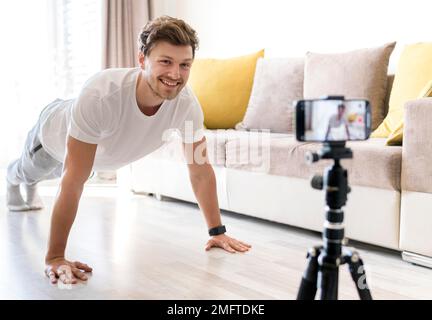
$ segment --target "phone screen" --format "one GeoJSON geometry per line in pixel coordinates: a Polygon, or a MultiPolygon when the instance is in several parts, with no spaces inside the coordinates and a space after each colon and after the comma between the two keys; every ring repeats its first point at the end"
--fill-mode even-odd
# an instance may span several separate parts
{"type": "Polygon", "coordinates": [[[298,102],[296,109],[297,116],[296,117],[297,121],[296,125],[297,129],[297,139],[303,141],[318,141],[316,142],[332,141],[367,140],[370,134],[370,108],[367,100],[302,100],[298,102]]]}

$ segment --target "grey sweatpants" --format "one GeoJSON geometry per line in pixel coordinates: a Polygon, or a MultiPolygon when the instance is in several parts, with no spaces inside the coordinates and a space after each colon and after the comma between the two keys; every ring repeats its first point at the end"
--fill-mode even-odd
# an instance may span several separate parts
{"type": "MultiPolygon", "coordinates": [[[[54,179],[62,176],[63,164],[52,157],[45,151],[40,141],[39,136],[41,121],[40,115],[36,124],[30,131],[27,136],[23,151],[20,158],[10,163],[7,169],[7,180],[12,184],[17,185],[22,183],[30,185],[37,183],[44,180],[54,179]]],[[[48,105],[41,113],[42,114],[45,109],[53,105],[57,100],[48,105]]]]}

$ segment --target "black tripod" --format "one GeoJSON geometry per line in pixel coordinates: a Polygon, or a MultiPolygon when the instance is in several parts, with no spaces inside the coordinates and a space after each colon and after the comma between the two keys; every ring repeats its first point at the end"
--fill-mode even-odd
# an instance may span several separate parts
{"type": "Polygon", "coordinates": [[[321,159],[334,159],[334,164],[325,170],[324,176],[317,175],[313,177],[311,183],[313,188],[326,191],[326,220],[324,224],[323,238],[324,246],[317,246],[309,250],[307,255],[308,261],[308,265],[301,282],[297,298],[299,300],[314,300],[318,288],[320,291],[320,300],[337,300],[338,296],[338,288],[339,266],[346,263],[349,265],[349,269],[361,300],[373,300],[366,281],[366,277],[362,260],[357,252],[343,247],[342,242],[344,238],[344,226],[343,224],[344,214],[340,207],[346,205],[347,195],[350,191],[348,184],[348,176],[347,171],[340,164],[340,159],[347,159],[352,158],[352,153],[351,149],[345,147],[345,142],[333,142],[325,144],[322,150],[318,153],[311,153],[307,155],[307,159],[310,163],[319,161],[321,159]]]}

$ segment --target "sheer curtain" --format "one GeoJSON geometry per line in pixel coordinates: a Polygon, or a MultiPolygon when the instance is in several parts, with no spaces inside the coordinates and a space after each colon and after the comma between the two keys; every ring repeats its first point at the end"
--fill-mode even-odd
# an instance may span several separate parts
{"type": "Polygon", "coordinates": [[[0,168],[4,169],[9,162],[20,155],[27,133],[35,123],[39,114],[43,107],[56,98],[68,98],[76,96],[85,80],[93,74],[101,69],[101,33],[102,0],[73,1],[69,0],[16,0],[12,1],[0,1],[0,38],[3,44],[0,52],[0,168]]]}
{"type": "Polygon", "coordinates": [[[105,68],[121,68],[137,66],[137,56],[138,52],[137,43],[137,38],[141,28],[150,20],[151,3],[147,0],[103,0],[102,5],[103,14],[102,15],[102,66],[105,68]]]}

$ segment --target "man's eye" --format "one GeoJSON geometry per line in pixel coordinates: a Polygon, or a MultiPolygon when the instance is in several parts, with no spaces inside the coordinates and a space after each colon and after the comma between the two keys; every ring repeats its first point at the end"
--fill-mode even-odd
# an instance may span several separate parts
{"type": "Polygon", "coordinates": [[[170,64],[170,61],[168,60],[163,60],[159,62],[163,63],[161,64],[167,64],[165,65],[170,64]]]}
{"type": "Polygon", "coordinates": [[[188,69],[192,66],[189,64],[182,64],[181,66],[186,69],[188,69]]]}

